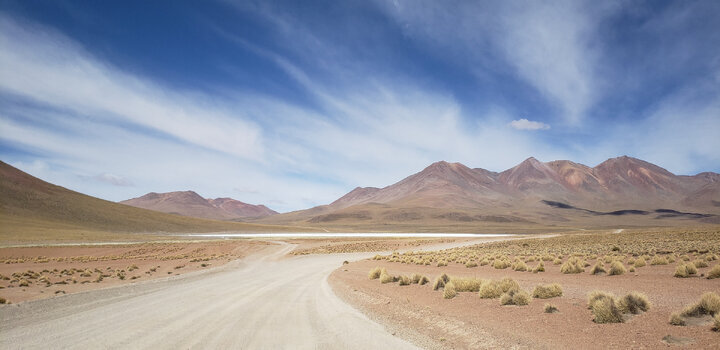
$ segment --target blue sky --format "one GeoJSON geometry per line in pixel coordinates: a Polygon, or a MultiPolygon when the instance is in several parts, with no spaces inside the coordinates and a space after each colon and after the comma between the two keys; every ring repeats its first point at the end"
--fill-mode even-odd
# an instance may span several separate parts
{"type": "Polygon", "coordinates": [[[541,161],[568,159],[594,166],[610,157],[629,155],[653,162],[679,175],[720,170],[720,24],[720,1],[479,1],[236,1],[5,1],[0,4],[0,159],[48,181],[104,199],[121,200],[148,193],[191,189],[207,197],[226,196],[288,212],[330,202],[357,186],[387,186],[439,160],[456,161],[500,172],[533,155],[541,161]]]}

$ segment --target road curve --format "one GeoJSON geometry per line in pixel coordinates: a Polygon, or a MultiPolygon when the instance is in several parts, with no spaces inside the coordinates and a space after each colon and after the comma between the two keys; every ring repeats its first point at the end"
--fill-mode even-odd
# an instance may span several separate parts
{"type": "Polygon", "coordinates": [[[415,348],[413,344],[389,334],[385,329],[336,297],[327,283],[328,275],[346,260],[362,259],[375,253],[313,255],[282,258],[295,246],[283,243],[260,256],[250,257],[217,269],[164,280],[147,282],[0,307],[0,349],[42,348],[151,348],[155,349],[206,348],[272,349],[279,348],[318,349],[349,349],[364,348],[406,349],[415,348]]]}

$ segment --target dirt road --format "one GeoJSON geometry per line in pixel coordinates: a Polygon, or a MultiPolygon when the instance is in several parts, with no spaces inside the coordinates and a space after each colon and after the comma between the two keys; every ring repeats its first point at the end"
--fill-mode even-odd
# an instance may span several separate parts
{"type": "Polygon", "coordinates": [[[263,254],[213,270],[160,281],[155,281],[0,307],[0,349],[27,348],[253,348],[333,348],[388,348],[395,349],[416,348],[411,344],[390,334],[382,327],[336,297],[327,283],[328,275],[345,261],[365,258],[376,253],[339,254],[284,257],[294,246],[287,244],[269,247],[263,254]]]}

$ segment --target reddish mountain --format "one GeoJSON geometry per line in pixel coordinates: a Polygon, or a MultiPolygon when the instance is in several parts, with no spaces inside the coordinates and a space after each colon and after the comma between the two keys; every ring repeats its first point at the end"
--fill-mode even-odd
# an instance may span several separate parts
{"type": "MultiPolygon", "coordinates": [[[[539,221],[553,220],[558,222],[567,221],[566,214],[584,216],[615,212],[619,215],[627,211],[641,215],[665,209],[681,212],[675,216],[692,217],[681,213],[707,213],[711,216],[720,214],[720,173],[703,173],[693,176],[677,176],[658,166],[638,159],[625,156],[608,160],[593,168],[566,160],[543,163],[531,157],[511,169],[498,173],[479,168],[471,169],[460,163],[436,162],[419,172],[385,188],[357,188],[329,205],[272,217],[267,222],[295,222],[299,221],[322,222],[340,218],[371,220],[427,220],[432,219],[470,221],[480,220],[515,221],[529,219],[539,221]],[[562,207],[576,211],[562,211],[562,207]]],[[[707,218],[701,215],[695,218],[707,218]]]]}
{"type": "Polygon", "coordinates": [[[192,191],[178,191],[180,192],[156,193],[152,192],[140,197],[126,200],[119,203],[136,207],[187,216],[223,220],[234,220],[252,218],[260,218],[270,216],[278,213],[262,205],[252,205],[229,198],[206,199],[192,191]]]}

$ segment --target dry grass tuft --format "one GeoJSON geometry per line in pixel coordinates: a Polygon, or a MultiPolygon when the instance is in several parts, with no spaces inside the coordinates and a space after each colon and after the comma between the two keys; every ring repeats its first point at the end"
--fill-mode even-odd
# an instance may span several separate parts
{"type": "Polygon", "coordinates": [[[695,260],[692,264],[697,268],[704,268],[709,266],[705,260],[699,259],[697,260],[695,260]]]}
{"type": "Polygon", "coordinates": [[[441,288],[444,288],[447,282],[449,282],[449,277],[445,274],[440,275],[435,281],[433,285],[433,290],[437,290],[441,288]]]}
{"type": "Polygon", "coordinates": [[[406,286],[412,284],[413,280],[407,276],[403,275],[398,278],[400,287],[401,286],[406,286]]]}
{"type": "Polygon", "coordinates": [[[669,322],[671,325],[680,326],[685,326],[686,322],[684,318],[680,312],[673,312],[670,317],[669,322]]]}
{"type": "Polygon", "coordinates": [[[511,264],[507,261],[502,259],[495,259],[493,266],[496,269],[504,269],[509,267],[510,265],[511,264]]]}
{"type": "Polygon", "coordinates": [[[471,262],[468,262],[464,265],[468,268],[473,268],[478,266],[477,262],[473,261],[469,261],[471,262]]]}
{"type": "Polygon", "coordinates": [[[429,280],[426,276],[422,276],[418,282],[418,284],[423,285],[427,284],[428,282],[429,284],[429,280]]]}
{"type": "Polygon", "coordinates": [[[468,277],[467,278],[459,277],[451,277],[449,282],[452,282],[457,292],[478,292],[480,288],[484,281],[480,279],[468,277]]]}
{"type": "Polygon", "coordinates": [[[713,292],[705,292],[701,297],[699,301],[695,304],[687,306],[682,312],[681,315],[685,317],[695,317],[708,314],[713,316],[720,313],[720,295],[713,292]]]}
{"type": "Polygon", "coordinates": [[[533,298],[545,299],[562,296],[563,293],[561,285],[556,283],[552,283],[554,284],[544,285],[540,284],[535,287],[532,294],[533,298]]]}
{"type": "Polygon", "coordinates": [[[597,275],[603,273],[607,273],[607,272],[604,267],[602,262],[597,262],[590,271],[590,274],[595,275],[597,275]]]}
{"type": "Polygon", "coordinates": [[[544,272],[545,272],[545,270],[543,262],[541,262],[543,261],[539,262],[537,266],[532,270],[533,273],[544,272]]]}
{"type": "Polygon", "coordinates": [[[395,280],[393,276],[389,275],[386,269],[384,267],[381,271],[379,278],[381,283],[383,284],[395,282],[395,280]]]}
{"type": "Polygon", "coordinates": [[[666,265],[668,264],[668,260],[664,257],[656,255],[657,256],[654,256],[650,263],[652,265],[666,265]]]}
{"type": "Polygon", "coordinates": [[[559,312],[559,309],[554,305],[547,303],[544,306],[544,312],[547,313],[554,313],[559,312]]]}
{"type": "Polygon", "coordinates": [[[633,291],[626,295],[617,302],[618,309],[623,313],[638,314],[642,311],[643,312],[648,311],[651,305],[646,295],[638,292],[633,291]]]}
{"type": "Polygon", "coordinates": [[[522,271],[520,272],[528,271],[528,267],[526,263],[520,260],[518,260],[512,265],[512,269],[515,271],[522,271]]]}
{"type": "Polygon", "coordinates": [[[570,274],[581,273],[585,271],[584,266],[584,261],[577,257],[571,257],[562,265],[560,271],[565,274],[570,274]]]}
{"type": "Polygon", "coordinates": [[[620,275],[625,274],[626,270],[622,262],[616,260],[611,263],[610,269],[608,273],[610,275],[620,275]]]}
{"type": "Polygon", "coordinates": [[[646,262],[644,258],[640,257],[641,258],[636,259],[634,263],[634,267],[638,268],[646,266],[646,262]]]}
{"type": "Polygon", "coordinates": [[[503,293],[503,292],[499,285],[496,281],[490,281],[481,285],[478,294],[480,298],[487,299],[492,299],[500,297],[503,293]]]}
{"type": "Polygon", "coordinates": [[[716,265],[712,268],[712,269],[708,271],[707,275],[707,279],[709,279],[720,278],[720,264],[716,265]]]}
{"type": "Polygon", "coordinates": [[[715,315],[713,319],[713,331],[720,332],[720,313],[719,313],[715,315]]]}
{"type": "Polygon", "coordinates": [[[527,292],[520,290],[510,290],[502,295],[500,298],[500,305],[517,305],[521,306],[524,305],[528,305],[530,300],[530,296],[527,292]]]}
{"type": "Polygon", "coordinates": [[[454,283],[451,281],[445,285],[443,293],[443,298],[446,299],[450,299],[454,298],[457,294],[454,283]]]}
{"type": "Polygon", "coordinates": [[[681,264],[677,266],[675,271],[674,273],[674,277],[685,278],[690,277],[693,275],[697,274],[697,268],[692,264],[682,264],[681,262],[681,264]]]}
{"type": "Polygon", "coordinates": [[[589,306],[594,316],[594,322],[602,324],[607,323],[622,323],[624,320],[621,312],[617,306],[614,296],[611,294],[599,291],[595,291],[590,294],[589,301],[589,306]]]}

